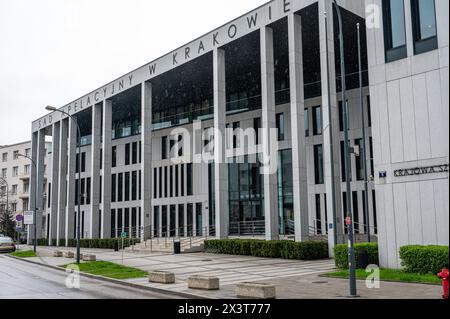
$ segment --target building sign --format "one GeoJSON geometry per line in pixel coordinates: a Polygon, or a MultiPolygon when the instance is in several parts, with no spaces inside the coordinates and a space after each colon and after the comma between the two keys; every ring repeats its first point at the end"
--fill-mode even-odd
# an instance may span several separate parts
{"type": "Polygon", "coordinates": [[[395,170],[394,172],[394,176],[397,177],[413,176],[420,175],[434,174],[441,173],[448,173],[449,171],[449,164],[445,164],[443,165],[439,165],[423,167],[419,167],[407,169],[403,169],[395,170]]]}
{"type": "MultiPolygon", "coordinates": [[[[160,75],[203,55],[261,28],[289,15],[313,3],[313,0],[296,1],[290,0],[275,0],[254,10],[207,34],[138,69],[133,71],[110,83],[84,96],[61,108],[61,110],[73,115],[85,109],[112,97],[126,90],[160,75]]],[[[33,122],[32,127],[33,133],[50,125],[55,121],[66,118],[67,117],[59,112],[54,112],[33,122]]]]}
{"type": "Polygon", "coordinates": [[[33,225],[34,223],[34,212],[32,211],[25,211],[24,214],[24,224],[27,225],[33,225]]]}

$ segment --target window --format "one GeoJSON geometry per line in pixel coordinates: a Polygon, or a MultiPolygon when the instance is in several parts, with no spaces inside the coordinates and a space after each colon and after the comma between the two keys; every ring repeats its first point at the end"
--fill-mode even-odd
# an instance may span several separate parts
{"type": "Polygon", "coordinates": [[[159,198],[162,198],[163,197],[162,192],[162,179],[163,181],[162,174],[162,167],[159,167],[159,172],[158,176],[159,182],[159,198]]]}
{"type": "MultiPolygon", "coordinates": [[[[342,133],[344,130],[344,110],[343,106],[342,101],[339,101],[339,128],[342,133]]],[[[348,117],[348,99],[346,102],[347,114],[348,117]]]]}
{"type": "Polygon", "coordinates": [[[164,160],[168,158],[167,149],[167,136],[163,136],[161,140],[161,152],[162,160],[164,160]]]}
{"type": "Polygon", "coordinates": [[[29,165],[25,165],[24,167],[24,171],[25,175],[26,175],[30,174],[30,170],[31,166],[29,165]]]}
{"type": "Polygon", "coordinates": [[[305,108],[304,111],[304,122],[305,136],[308,137],[310,135],[309,130],[309,113],[308,108],[305,108]]]}
{"type": "Polygon", "coordinates": [[[360,232],[359,214],[358,197],[358,192],[354,192],[352,193],[353,211],[354,229],[354,232],[357,234],[361,233],[360,232]]]}
{"type": "Polygon", "coordinates": [[[130,165],[130,144],[128,143],[129,144],[125,144],[125,165],[130,165]]]}
{"type": "MultiPolygon", "coordinates": [[[[345,146],[344,141],[341,141],[341,167],[342,181],[345,182],[346,182],[346,178],[345,161],[345,146]]],[[[352,179],[352,175],[351,166],[350,166],[350,170],[349,174],[350,178],[350,182],[352,179]]],[[[350,165],[350,163],[348,164],[350,165]]]]}
{"type": "Polygon", "coordinates": [[[284,113],[280,113],[276,115],[276,126],[278,133],[278,141],[284,141],[285,137],[285,124],[284,113]]]}
{"type": "Polygon", "coordinates": [[[322,234],[322,230],[321,211],[321,207],[320,194],[316,194],[315,197],[316,215],[315,228],[316,226],[316,233],[317,235],[322,234]]]}
{"type": "Polygon", "coordinates": [[[86,205],[90,205],[91,203],[91,178],[87,178],[86,181],[86,205]]]}
{"type": "Polygon", "coordinates": [[[116,183],[117,179],[116,178],[116,174],[112,174],[111,179],[111,202],[116,202],[116,183]]]}
{"type": "Polygon", "coordinates": [[[3,169],[2,170],[2,176],[3,178],[7,178],[7,169],[5,168],[3,169]]]}
{"type": "Polygon", "coordinates": [[[7,162],[8,158],[8,153],[3,153],[2,156],[2,162],[7,162]]]}
{"type": "Polygon", "coordinates": [[[29,157],[31,156],[31,148],[30,150],[29,148],[25,150],[25,154],[28,158],[29,157]]]}
{"type": "Polygon", "coordinates": [[[371,108],[370,96],[368,96],[366,97],[367,103],[367,109],[368,123],[368,127],[372,127],[372,123],[371,108]]]}
{"type": "Polygon", "coordinates": [[[17,211],[17,203],[12,203],[11,206],[11,210],[13,213],[17,211]]]}
{"type": "Polygon", "coordinates": [[[157,168],[154,168],[153,171],[153,196],[154,198],[158,198],[157,190],[158,180],[157,172],[157,168]]]}
{"type": "Polygon", "coordinates": [[[76,173],[80,173],[80,162],[79,164],[80,159],[80,155],[78,152],[76,155],[76,173]]]}
{"type": "Polygon", "coordinates": [[[125,201],[129,201],[130,199],[130,172],[126,172],[125,175],[125,201]]]}
{"type": "Polygon", "coordinates": [[[405,58],[407,55],[406,40],[405,21],[404,2],[397,0],[383,0],[383,15],[384,31],[385,53],[386,62],[390,62],[405,58]]]}
{"type": "Polygon", "coordinates": [[[173,166],[170,166],[169,169],[170,172],[169,177],[170,181],[169,179],[170,194],[170,198],[174,197],[173,196],[173,166]]]}
{"type": "Polygon", "coordinates": [[[360,156],[356,157],[355,156],[356,168],[356,177],[358,181],[364,180],[364,158],[362,157],[363,153],[362,155],[363,142],[362,139],[356,139],[355,142],[355,146],[358,146],[360,150],[360,156]]]}
{"type": "Polygon", "coordinates": [[[235,149],[240,147],[239,135],[237,131],[240,127],[240,122],[234,122],[233,125],[233,148],[235,149]]]}
{"type": "Polygon", "coordinates": [[[135,141],[132,145],[132,164],[137,164],[138,160],[138,143],[136,142],[135,141]]]}
{"type": "Polygon", "coordinates": [[[137,171],[133,171],[132,174],[132,187],[131,185],[132,191],[132,200],[135,201],[137,200],[137,171]]]}
{"type": "Polygon", "coordinates": [[[185,194],[185,187],[184,183],[185,177],[184,179],[185,174],[185,170],[184,169],[185,165],[183,164],[181,164],[180,183],[181,185],[180,196],[184,196],[185,194]]]}
{"type": "Polygon", "coordinates": [[[28,182],[27,182],[23,184],[23,190],[25,194],[28,194],[29,192],[29,187],[30,189],[29,184],[28,182]]]}
{"type": "Polygon", "coordinates": [[[183,135],[179,135],[178,138],[178,156],[181,157],[183,156],[183,135]]]}
{"type": "Polygon", "coordinates": [[[85,191],[85,179],[81,179],[81,205],[85,205],[85,200],[86,196],[85,191]]]}
{"type": "Polygon", "coordinates": [[[175,197],[178,197],[179,195],[179,166],[177,165],[174,167],[175,171],[175,197]]]}
{"type": "Polygon", "coordinates": [[[321,106],[318,106],[313,108],[313,135],[321,135],[322,133],[322,119],[321,106]]]}
{"type": "Polygon", "coordinates": [[[19,168],[17,167],[13,167],[13,170],[12,177],[17,177],[18,175],[19,168]]]}
{"type": "Polygon", "coordinates": [[[114,146],[112,148],[112,167],[116,167],[117,165],[117,148],[118,147],[114,146]]]}
{"type": "Polygon", "coordinates": [[[81,162],[81,172],[85,172],[86,170],[86,153],[84,152],[82,153],[81,162]]]}
{"type": "Polygon", "coordinates": [[[187,165],[187,196],[192,196],[193,194],[193,165],[194,164],[190,163],[188,164],[187,165]]]}
{"type": "Polygon", "coordinates": [[[253,127],[255,131],[255,144],[258,145],[261,143],[260,139],[259,132],[261,128],[261,118],[254,118],[253,123],[253,127]]]}
{"type": "Polygon", "coordinates": [[[436,19],[435,4],[435,0],[411,0],[411,9],[413,29],[414,47],[414,53],[419,54],[427,52],[438,48],[437,35],[436,19]]]}
{"type": "Polygon", "coordinates": [[[12,185],[11,192],[11,194],[15,195],[16,194],[17,194],[18,189],[18,185],[12,185]]]}
{"type": "Polygon", "coordinates": [[[118,176],[118,202],[122,202],[123,200],[123,173],[119,173],[118,176]]]}
{"type": "Polygon", "coordinates": [[[314,148],[314,163],[315,179],[315,183],[318,184],[323,184],[324,182],[324,173],[323,152],[323,146],[321,145],[315,145],[314,148]]]}
{"type": "Polygon", "coordinates": [[[373,147],[373,140],[371,136],[369,139],[370,161],[371,168],[370,166],[371,171],[371,175],[374,176],[375,171],[374,168],[374,164],[373,147]]]}
{"type": "Polygon", "coordinates": [[[166,165],[164,168],[164,197],[167,198],[168,196],[168,183],[169,185],[168,176],[168,168],[166,165]]]}
{"type": "Polygon", "coordinates": [[[16,160],[19,158],[19,151],[14,151],[13,154],[13,159],[16,160]]]}

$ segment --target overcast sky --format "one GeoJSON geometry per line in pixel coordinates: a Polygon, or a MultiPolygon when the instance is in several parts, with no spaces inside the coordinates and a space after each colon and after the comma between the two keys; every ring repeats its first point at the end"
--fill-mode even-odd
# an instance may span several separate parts
{"type": "Polygon", "coordinates": [[[66,0],[0,0],[0,145],[22,142],[30,139],[32,121],[46,114],[45,105],[60,107],[143,65],[247,12],[269,1],[265,0],[66,0]]]}

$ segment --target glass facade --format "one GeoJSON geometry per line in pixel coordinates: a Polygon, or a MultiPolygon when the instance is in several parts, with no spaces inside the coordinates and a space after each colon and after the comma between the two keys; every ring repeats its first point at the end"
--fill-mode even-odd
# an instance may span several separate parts
{"type": "Polygon", "coordinates": [[[282,235],[290,235],[295,234],[294,219],[293,194],[292,155],[292,149],[279,151],[278,156],[278,194],[279,216],[279,233],[282,235]]]}
{"type": "Polygon", "coordinates": [[[263,188],[263,177],[260,173],[260,164],[255,161],[249,161],[249,156],[245,156],[241,158],[236,158],[234,162],[228,164],[229,182],[229,202],[230,214],[229,218],[230,224],[230,234],[234,234],[238,233],[243,222],[249,222],[264,221],[263,188]]]}

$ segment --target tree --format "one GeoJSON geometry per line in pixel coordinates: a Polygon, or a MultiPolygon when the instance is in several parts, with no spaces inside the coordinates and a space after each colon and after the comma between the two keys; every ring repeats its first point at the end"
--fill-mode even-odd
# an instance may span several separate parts
{"type": "Polygon", "coordinates": [[[15,226],[14,215],[6,209],[4,209],[4,210],[0,212],[0,233],[4,234],[4,235],[9,237],[14,238],[15,232],[15,226]]]}

